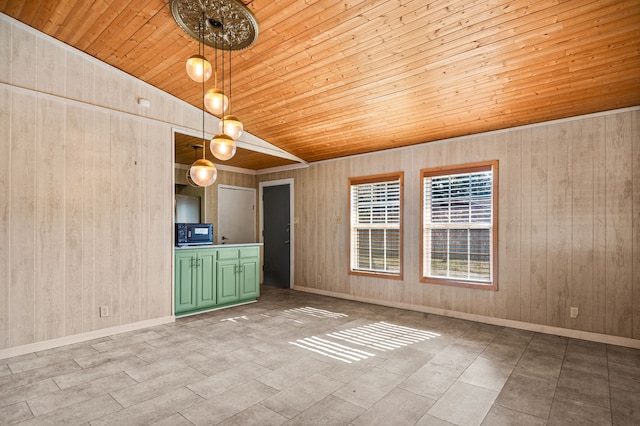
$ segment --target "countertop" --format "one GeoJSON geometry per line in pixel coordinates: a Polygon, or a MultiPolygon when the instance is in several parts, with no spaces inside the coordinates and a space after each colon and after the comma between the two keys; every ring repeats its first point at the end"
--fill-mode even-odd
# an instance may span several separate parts
{"type": "Polygon", "coordinates": [[[258,246],[262,246],[264,243],[239,243],[237,244],[225,244],[203,245],[194,245],[188,246],[174,247],[174,250],[195,249],[217,248],[234,247],[258,246]]]}

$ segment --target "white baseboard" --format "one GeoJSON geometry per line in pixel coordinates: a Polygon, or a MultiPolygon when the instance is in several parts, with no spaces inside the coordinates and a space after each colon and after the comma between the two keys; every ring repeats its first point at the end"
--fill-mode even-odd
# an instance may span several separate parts
{"type": "Polygon", "coordinates": [[[19,346],[5,349],[0,349],[0,359],[8,358],[25,354],[54,348],[66,345],[78,343],[112,335],[136,330],[174,322],[175,316],[168,316],[159,318],[148,320],[107,328],[92,331],[34,343],[19,346]]]}
{"type": "Polygon", "coordinates": [[[440,315],[450,317],[478,322],[530,331],[602,343],[640,349],[640,340],[591,332],[563,328],[499,318],[485,316],[418,305],[374,299],[301,286],[294,286],[293,289],[300,291],[343,299],[403,309],[440,315]]]}

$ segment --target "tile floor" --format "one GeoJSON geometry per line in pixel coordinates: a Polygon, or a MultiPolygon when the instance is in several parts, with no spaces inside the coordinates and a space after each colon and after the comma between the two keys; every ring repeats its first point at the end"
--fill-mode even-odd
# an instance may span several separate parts
{"type": "Polygon", "coordinates": [[[640,425],[640,350],[582,341],[314,295],[294,291],[263,287],[260,302],[176,320],[174,324],[165,325],[21,356],[0,361],[0,424],[5,425],[193,425],[444,425],[640,425]]]}

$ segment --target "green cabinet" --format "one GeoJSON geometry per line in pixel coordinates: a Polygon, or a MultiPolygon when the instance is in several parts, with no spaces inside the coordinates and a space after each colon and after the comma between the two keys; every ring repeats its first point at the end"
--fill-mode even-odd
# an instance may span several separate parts
{"type": "Polygon", "coordinates": [[[202,310],[213,307],[217,304],[216,295],[216,255],[214,250],[199,250],[191,249],[176,251],[175,258],[175,313],[178,314],[198,310],[202,310]]]}
{"type": "Polygon", "coordinates": [[[175,305],[175,315],[179,316],[255,300],[259,295],[259,285],[260,249],[258,245],[250,246],[231,246],[179,249],[175,249],[175,305]]]}
{"type": "Polygon", "coordinates": [[[217,292],[218,304],[224,304],[255,299],[259,294],[259,247],[255,246],[248,247],[231,247],[219,249],[217,255],[217,279],[218,283],[217,292]]]}

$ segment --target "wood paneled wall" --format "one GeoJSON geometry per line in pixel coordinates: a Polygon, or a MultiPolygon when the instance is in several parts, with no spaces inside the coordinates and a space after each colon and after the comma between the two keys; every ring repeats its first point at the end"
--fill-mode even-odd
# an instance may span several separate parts
{"type": "Polygon", "coordinates": [[[172,274],[173,126],[197,130],[202,120],[199,110],[90,57],[0,14],[0,179],[0,350],[96,330],[172,316],[172,274]],[[98,306],[110,307],[110,317],[100,318],[98,306]],[[151,108],[141,108],[137,102],[139,97],[150,99],[151,108]]]}
{"type": "Polygon", "coordinates": [[[636,339],[640,339],[640,110],[636,109],[495,133],[479,135],[385,152],[313,164],[308,168],[259,176],[259,182],[292,177],[295,181],[295,214],[298,218],[295,247],[295,285],[386,302],[403,303],[636,339]],[[419,283],[420,193],[420,168],[499,159],[499,292],[419,283]],[[405,172],[404,217],[404,280],[398,281],[348,275],[348,232],[349,214],[347,183],[349,177],[392,172],[405,172]],[[571,306],[579,307],[579,316],[573,320],[568,313],[571,306]]]}

